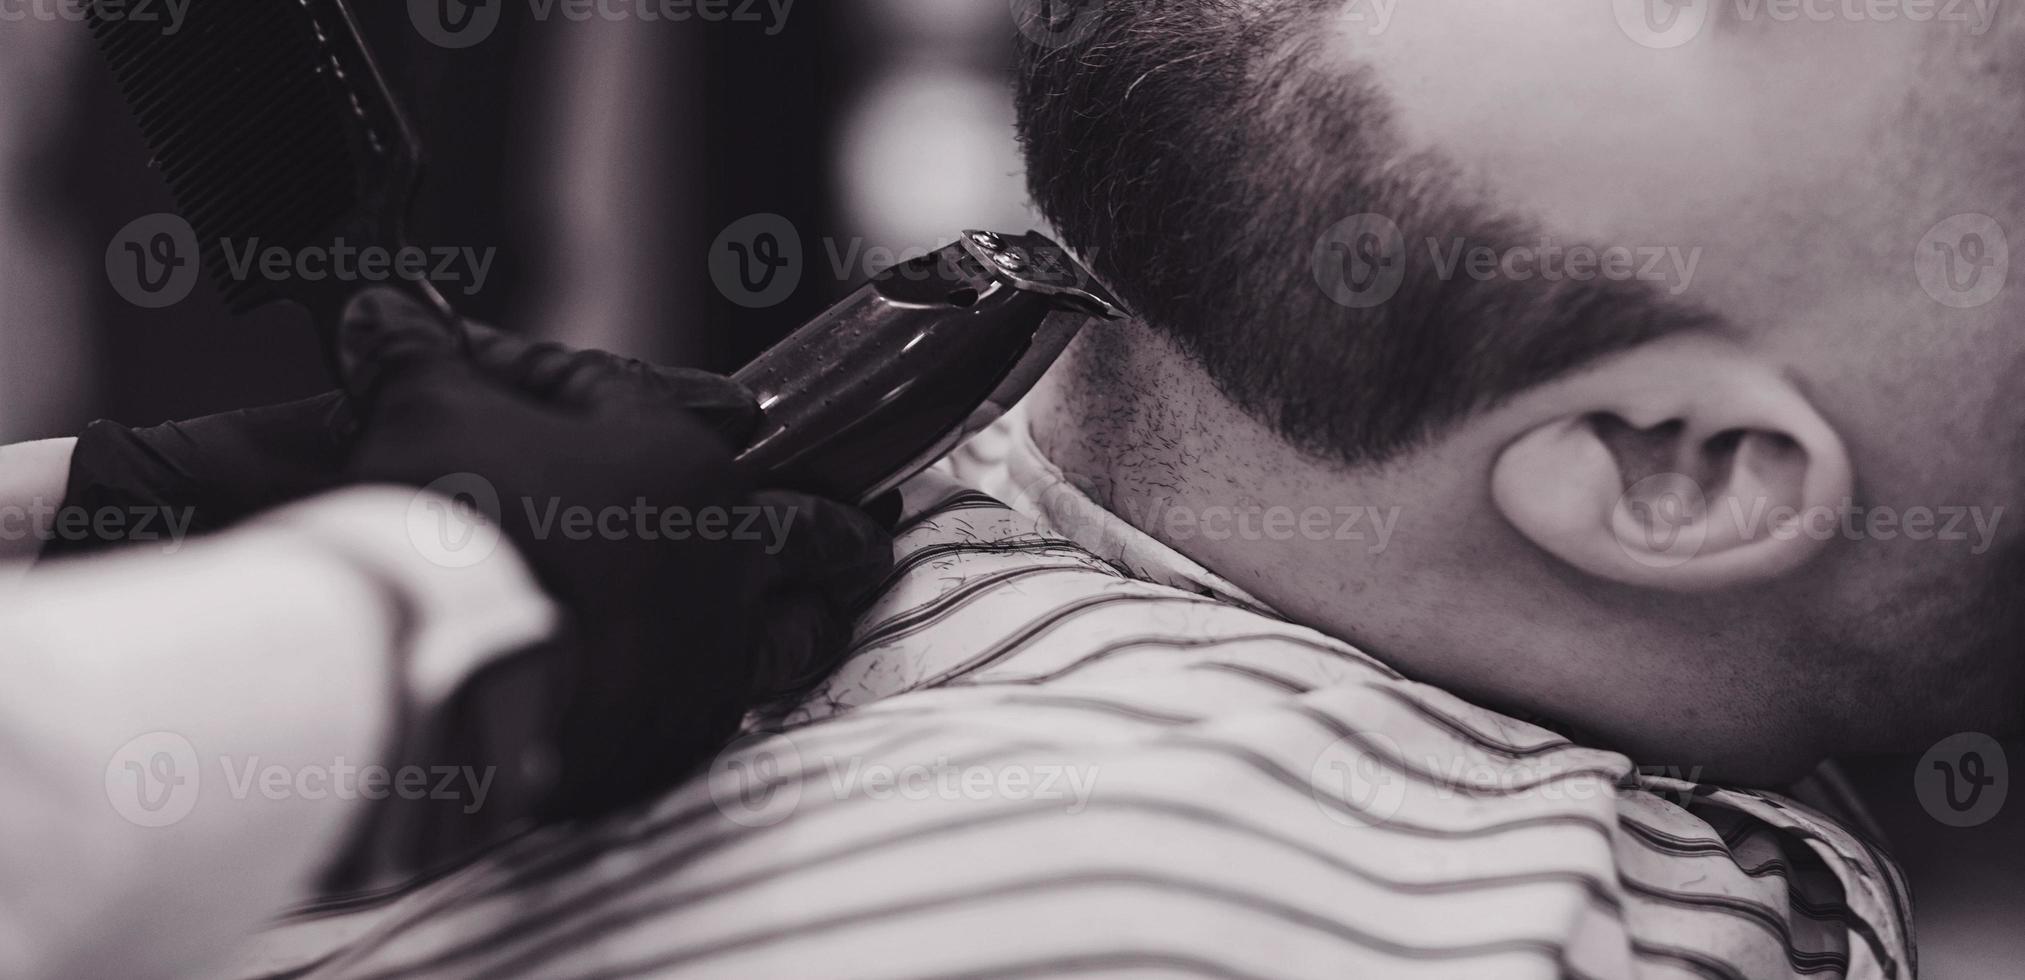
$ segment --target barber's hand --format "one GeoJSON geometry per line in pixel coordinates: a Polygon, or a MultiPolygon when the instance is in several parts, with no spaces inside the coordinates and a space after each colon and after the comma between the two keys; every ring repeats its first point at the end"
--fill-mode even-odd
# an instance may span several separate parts
{"type": "MultiPolygon", "coordinates": [[[[899,520],[901,501],[897,491],[861,509],[823,497],[768,488],[750,496],[745,513],[792,522],[787,533],[776,536],[770,524],[761,550],[780,549],[760,563],[759,588],[752,594],[759,607],[752,644],[750,698],[757,705],[802,695],[827,675],[846,646],[858,603],[891,567],[892,541],[888,529],[899,520]]],[[[754,394],[728,378],[698,369],[659,366],[595,350],[576,350],[555,343],[531,341],[469,320],[458,326],[468,357],[490,378],[540,400],[561,405],[589,404],[602,381],[618,376],[651,391],[656,402],[691,412],[734,446],[744,446],[762,419],[754,394]]]]}
{"type": "MultiPolygon", "coordinates": [[[[134,429],[105,419],[85,427],[71,454],[63,510],[85,519],[52,526],[40,554],[46,558],[74,557],[145,538],[159,540],[170,533],[200,535],[227,528],[260,513],[312,497],[342,485],[357,426],[348,396],[332,392],[311,399],[134,429]]],[[[581,403],[604,372],[630,372],[657,382],[662,399],[694,413],[733,442],[746,438],[759,415],[750,395],[726,379],[700,371],[654,367],[598,351],[578,351],[523,340],[468,321],[454,328],[474,363],[495,379],[537,398],[560,403],[581,403]]]]}
{"type": "Polygon", "coordinates": [[[750,394],[725,378],[522,341],[472,326],[454,334],[424,308],[393,291],[364,293],[348,310],[338,339],[362,425],[349,476],[358,481],[468,490],[474,475],[498,502],[496,520],[575,622],[574,642],[549,664],[563,705],[556,736],[563,774],[548,817],[591,816],[649,798],[689,772],[731,736],[748,707],[824,670],[843,645],[857,602],[891,565],[891,542],[883,526],[854,508],[800,495],[751,491],[730,461],[760,417],[750,394]],[[568,522],[572,513],[590,515],[590,528],[568,522]]]}

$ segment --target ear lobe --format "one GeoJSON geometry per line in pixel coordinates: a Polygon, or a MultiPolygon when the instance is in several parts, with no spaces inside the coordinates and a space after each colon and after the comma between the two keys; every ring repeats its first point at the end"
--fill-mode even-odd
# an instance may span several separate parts
{"type": "Polygon", "coordinates": [[[1492,501],[1516,530],[1557,559],[1598,577],[1640,587],[1683,592],[1702,592],[1746,586],[1785,576],[1810,560],[1829,542],[1854,485],[1842,441],[1789,379],[1712,343],[1673,343],[1624,356],[1565,383],[1535,402],[1547,416],[1502,451],[1492,470],[1492,501]]]}

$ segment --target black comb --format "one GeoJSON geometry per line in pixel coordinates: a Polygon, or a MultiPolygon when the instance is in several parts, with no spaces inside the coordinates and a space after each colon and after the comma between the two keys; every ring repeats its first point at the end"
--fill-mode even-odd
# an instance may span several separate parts
{"type": "MultiPolygon", "coordinates": [[[[110,14],[95,0],[87,8],[87,22],[179,206],[200,241],[201,264],[235,313],[280,299],[302,303],[326,332],[358,284],[262,278],[256,262],[237,276],[225,252],[228,241],[241,258],[279,246],[293,256],[311,248],[403,248],[407,210],[422,166],[422,148],[362,40],[356,22],[341,0],[191,0],[180,29],[170,34],[163,23],[110,14]]],[[[425,281],[412,287],[447,316],[450,309],[425,281]]]]}

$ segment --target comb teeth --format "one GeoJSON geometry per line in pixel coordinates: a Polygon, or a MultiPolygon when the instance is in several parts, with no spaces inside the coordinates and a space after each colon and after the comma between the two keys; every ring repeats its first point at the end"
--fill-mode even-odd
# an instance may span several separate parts
{"type": "Polygon", "coordinates": [[[239,258],[277,246],[291,251],[328,244],[358,215],[369,190],[361,184],[390,149],[412,152],[388,95],[381,90],[346,16],[326,0],[192,0],[177,33],[166,33],[167,23],[106,14],[98,2],[87,3],[87,22],[186,220],[198,234],[202,265],[236,313],[287,295],[287,284],[261,280],[255,266],[236,277],[225,252],[227,242],[239,258]]]}

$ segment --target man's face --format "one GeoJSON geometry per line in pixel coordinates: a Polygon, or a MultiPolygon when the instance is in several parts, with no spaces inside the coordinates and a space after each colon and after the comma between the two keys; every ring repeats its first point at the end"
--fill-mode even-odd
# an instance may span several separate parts
{"type": "Polygon", "coordinates": [[[1849,442],[1868,494],[1880,504],[2003,503],[2017,499],[2025,410],[2017,373],[2025,339],[2025,283],[2005,283],[2006,232],[2025,236],[2025,23],[2016,9],[1927,4],[1967,19],[1935,23],[1875,22],[1844,15],[1878,5],[1819,0],[1793,6],[1836,14],[1828,21],[1776,21],[1762,0],[1649,0],[1657,9],[1702,11],[1702,35],[1676,49],[1637,44],[1599,5],[1530,5],[1463,0],[1401,9],[1378,38],[1350,19],[1334,22],[1341,51],[1376,66],[1408,140],[1436,148],[1484,183],[1487,196],[1529,215],[1561,240],[1667,250],[1657,286],[1721,313],[1767,355],[1792,367],[1849,442]],[[1422,63],[1474,66],[1469,72],[1416,70],[1422,63]]]}
{"type": "Polygon", "coordinates": [[[1375,69],[1406,140],[1455,160],[1490,198],[1529,216],[1564,243],[1585,242],[1668,256],[1654,284],[1720,314],[1746,349],[1787,371],[1845,442],[1857,482],[1851,512],[1837,521],[1824,557],[1781,588],[1781,607],[1749,611],[1787,620],[1767,631],[1806,671],[1740,662],[1735,669],[1773,683],[1816,685],[1793,692],[1862,710],[1915,739],[1957,723],[2013,717],[2025,590],[2018,558],[2025,525],[2025,288],[2008,259],[2007,233],[2025,235],[2025,21],[2012,9],[1891,4],[1900,20],[1870,19],[1883,5],[1718,2],[1661,3],[1655,21],[1622,23],[1599,4],[1524,4],[1469,0],[1410,6],[1372,37],[1369,19],[1328,21],[1332,46],[1375,69]],[[1908,697],[1944,717],[1898,717],[1908,697]],[[1652,32],[1674,13],[1673,31],[1701,31],[1691,41],[1652,32]],[[1471,72],[1423,70],[1422,65],[1473,65],[1471,72]],[[1938,19],[1923,23],[1903,19],[1915,7],[1938,19]]]}
{"type": "MultiPolygon", "coordinates": [[[[1402,508],[1394,554],[1353,563],[1326,543],[1256,562],[1252,578],[1328,582],[1289,602],[1295,615],[1372,645],[1428,679],[1597,728],[1636,748],[1703,752],[1735,770],[1771,773],[1812,752],[1908,745],[1968,727],[2015,727],[2025,699],[2025,396],[2025,276],[2008,255],[2025,234],[2025,14],[1996,4],[1816,0],[1627,0],[1614,4],[1533,4],[1477,0],[1400,4],[1347,0],[1303,26],[1319,69],[1368,74],[1388,106],[1384,119],[1404,148],[1453,163],[1465,192],[1540,233],[1539,248],[1490,276],[1529,276],[1528,287],[1572,270],[1558,246],[1628,249],[1630,280],[1711,313],[1717,334],[1791,382],[1841,439],[1854,481],[1847,505],[1801,532],[1829,539],[1806,567],[1758,587],[1689,597],[1607,588],[1509,545],[1479,516],[1486,467],[1517,433],[1496,404],[1381,467],[1354,468],[1337,485],[1402,508]],[[1795,756],[1752,768],[1753,747],[1788,743],[1795,756]]],[[[1259,498],[1314,491],[1335,469],[1274,459],[1235,484],[1259,498]]],[[[1443,249],[1446,232],[1401,222],[1407,249],[1443,249]]],[[[1328,188],[1307,188],[1313,211],[1347,218],[1328,188]]],[[[1211,554],[1211,566],[1245,567],[1250,557],[1211,554]]],[[[1310,334],[1343,339],[1343,324],[1316,324],[1310,334]]]]}

